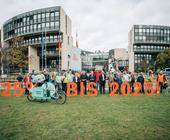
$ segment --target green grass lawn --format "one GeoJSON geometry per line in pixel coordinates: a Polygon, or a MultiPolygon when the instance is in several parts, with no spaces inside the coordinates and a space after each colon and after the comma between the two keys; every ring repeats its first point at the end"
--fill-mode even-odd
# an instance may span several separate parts
{"type": "Polygon", "coordinates": [[[40,139],[48,140],[55,139],[63,140],[68,139],[79,140],[83,139],[87,140],[94,139],[100,140],[101,139],[131,139],[136,139],[134,140],[145,139],[152,140],[159,139],[166,140],[170,139],[170,96],[166,95],[154,96],[149,97],[145,96],[139,97],[127,96],[129,97],[120,96],[114,97],[110,97],[107,95],[101,95],[97,97],[69,97],[66,104],[62,105],[58,105],[53,102],[47,102],[43,103],[39,102],[29,102],[24,96],[20,97],[0,97],[0,140],[12,139],[31,139],[29,140],[40,139]]]}

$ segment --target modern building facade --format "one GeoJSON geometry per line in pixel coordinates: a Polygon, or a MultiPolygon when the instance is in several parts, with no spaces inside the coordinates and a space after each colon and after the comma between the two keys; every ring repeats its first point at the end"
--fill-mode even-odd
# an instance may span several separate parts
{"type": "Polygon", "coordinates": [[[143,62],[145,62],[145,65],[150,65],[155,66],[156,60],[156,58],[158,54],[166,49],[170,48],[170,26],[149,25],[148,25],[134,25],[131,29],[128,35],[128,44],[129,62],[129,70],[132,71],[139,71],[142,64],[143,65],[144,65],[143,62]]]}
{"type": "Polygon", "coordinates": [[[122,48],[114,48],[116,49],[109,50],[109,69],[114,68],[117,66],[119,70],[124,70],[127,66],[128,68],[128,53],[126,49],[122,48]]]}
{"type": "Polygon", "coordinates": [[[72,51],[70,51],[73,46],[72,31],[72,27],[71,20],[68,15],[66,15],[65,11],[59,6],[55,7],[53,7],[35,10],[21,14],[18,15],[10,19],[3,24],[3,26],[2,33],[3,37],[2,41],[3,47],[10,47],[10,43],[13,38],[17,37],[21,37],[24,39],[20,42],[23,47],[28,47],[29,66],[28,67],[30,73],[33,69],[38,71],[45,67],[48,68],[56,68],[64,70],[68,70],[68,64],[70,53],[72,51]]]}
{"type": "Polygon", "coordinates": [[[98,51],[92,52],[86,51],[82,51],[81,53],[82,69],[85,70],[91,70],[95,69],[98,70],[107,69],[108,65],[109,52],[108,54],[108,52],[104,52],[98,51]]]}
{"type": "Polygon", "coordinates": [[[81,50],[81,61],[82,65],[81,63],[82,67],[82,70],[92,70],[93,68],[93,57],[92,59],[91,54],[93,54],[93,52],[81,50]]]}

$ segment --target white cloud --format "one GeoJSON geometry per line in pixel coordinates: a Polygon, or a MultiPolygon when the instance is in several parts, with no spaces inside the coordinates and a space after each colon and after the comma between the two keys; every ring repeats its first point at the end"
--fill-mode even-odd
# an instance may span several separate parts
{"type": "Polygon", "coordinates": [[[126,48],[128,43],[128,33],[130,29],[133,24],[150,24],[169,25],[170,21],[170,11],[169,13],[170,1],[168,0],[50,0],[46,1],[38,0],[0,0],[0,10],[1,8],[0,17],[0,24],[2,25],[3,22],[9,18],[23,12],[46,7],[55,6],[61,5],[72,20],[73,28],[73,38],[77,29],[78,33],[79,43],[80,48],[88,50],[96,50],[100,49],[106,51],[110,49],[118,47],[122,47],[126,48]]]}

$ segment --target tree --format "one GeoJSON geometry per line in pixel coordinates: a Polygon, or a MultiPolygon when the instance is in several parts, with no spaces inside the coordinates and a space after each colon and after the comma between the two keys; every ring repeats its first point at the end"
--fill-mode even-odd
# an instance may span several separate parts
{"type": "Polygon", "coordinates": [[[16,37],[9,42],[10,46],[11,47],[7,47],[3,52],[5,53],[3,54],[5,59],[3,59],[3,63],[6,64],[8,63],[8,66],[10,66],[21,69],[26,68],[28,64],[28,47],[20,45],[22,44],[20,43],[24,40],[23,39],[22,37],[16,37]]]}
{"type": "Polygon", "coordinates": [[[141,71],[146,73],[149,67],[149,65],[146,58],[144,57],[143,57],[140,63],[140,69],[141,71]]]}
{"type": "Polygon", "coordinates": [[[159,69],[160,68],[161,69],[165,67],[170,67],[170,49],[167,49],[157,55],[156,63],[159,69]]]}

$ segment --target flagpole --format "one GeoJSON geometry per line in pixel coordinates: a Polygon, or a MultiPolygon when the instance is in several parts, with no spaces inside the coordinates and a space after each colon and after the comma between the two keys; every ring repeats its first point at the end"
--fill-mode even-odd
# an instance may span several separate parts
{"type": "Polygon", "coordinates": [[[43,41],[44,43],[43,33],[42,31],[41,43],[42,51],[42,72],[43,70],[43,58],[44,52],[43,54],[44,49],[44,45],[43,41]]]}
{"type": "Polygon", "coordinates": [[[58,45],[59,51],[59,72],[61,72],[61,58],[60,60],[61,54],[61,49],[60,51],[61,47],[61,43],[60,32],[59,30],[59,45],[58,43],[59,47],[58,45]]]}
{"type": "Polygon", "coordinates": [[[47,52],[46,43],[46,27],[45,29],[45,69],[47,69],[47,53],[46,50],[47,52]]]}

